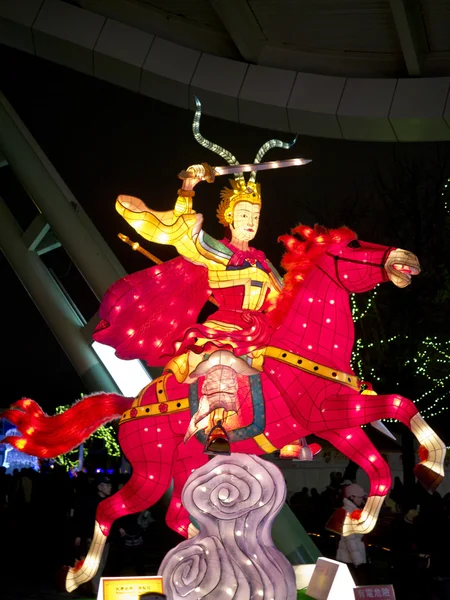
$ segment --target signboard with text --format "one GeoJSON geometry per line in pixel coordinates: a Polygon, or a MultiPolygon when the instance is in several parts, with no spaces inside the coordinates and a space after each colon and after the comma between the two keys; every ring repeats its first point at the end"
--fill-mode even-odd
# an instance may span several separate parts
{"type": "Polygon", "coordinates": [[[370,585],[368,586],[358,586],[354,588],[354,594],[355,600],[368,600],[376,599],[391,600],[395,600],[395,593],[392,585],[370,585]]]}
{"type": "Polygon", "coordinates": [[[152,592],[163,593],[163,581],[162,577],[157,577],[150,576],[146,577],[106,577],[102,578],[98,595],[97,600],[138,600],[141,596],[152,592]]]}

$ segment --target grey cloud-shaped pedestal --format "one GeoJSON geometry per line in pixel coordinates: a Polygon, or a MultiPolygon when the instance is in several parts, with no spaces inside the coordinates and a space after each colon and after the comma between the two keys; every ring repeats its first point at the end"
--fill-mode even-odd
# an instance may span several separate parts
{"type": "Polygon", "coordinates": [[[164,579],[165,592],[169,600],[229,599],[238,600],[296,600],[295,574],[292,567],[283,554],[276,549],[271,537],[272,525],[285,500],[286,490],[284,478],[276,466],[255,456],[237,454],[230,456],[216,457],[191,475],[184,488],[182,499],[184,506],[200,525],[200,534],[181,543],[167,554],[158,572],[164,579]]]}

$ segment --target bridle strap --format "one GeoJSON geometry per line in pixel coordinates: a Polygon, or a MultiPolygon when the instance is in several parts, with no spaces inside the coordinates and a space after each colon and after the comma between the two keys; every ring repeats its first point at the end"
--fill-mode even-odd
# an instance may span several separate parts
{"type": "Polygon", "coordinates": [[[339,261],[346,262],[379,268],[383,270],[385,267],[387,257],[393,248],[389,247],[391,248],[387,248],[384,254],[382,263],[377,263],[358,260],[344,257],[327,252],[325,254],[330,257],[333,258],[335,266],[335,274],[337,282],[347,293],[352,293],[341,279],[339,272],[338,265],[339,261]]]}

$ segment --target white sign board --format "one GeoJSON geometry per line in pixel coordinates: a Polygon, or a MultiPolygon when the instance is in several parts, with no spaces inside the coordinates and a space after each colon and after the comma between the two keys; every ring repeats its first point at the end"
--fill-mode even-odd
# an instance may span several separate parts
{"type": "Polygon", "coordinates": [[[294,572],[296,577],[296,586],[297,590],[301,590],[307,588],[312,576],[316,566],[315,564],[302,564],[300,565],[293,565],[294,572]]]}
{"type": "Polygon", "coordinates": [[[321,557],[318,559],[306,592],[308,596],[317,600],[354,600],[354,596],[353,589],[355,585],[348,568],[344,563],[321,557]]]}

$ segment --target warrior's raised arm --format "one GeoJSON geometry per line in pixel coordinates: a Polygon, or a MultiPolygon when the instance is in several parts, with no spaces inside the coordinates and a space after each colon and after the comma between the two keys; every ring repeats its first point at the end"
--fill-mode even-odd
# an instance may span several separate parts
{"type": "MultiPolygon", "coordinates": [[[[156,211],[147,207],[143,201],[135,197],[123,195],[119,196],[116,203],[116,209],[135,230],[148,241],[175,246],[180,254],[194,263],[204,265],[210,270],[226,270],[229,260],[227,249],[221,248],[221,244],[202,231],[203,216],[193,210],[194,187],[201,181],[213,182],[220,167],[212,167],[205,163],[190,166],[178,175],[182,182],[174,208],[166,211],[156,211]]],[[[194,137],[201,145],[217,154],[227,161],[230,166],[225,168],[234,172],[234,180],[230,180],[231,188],[225,188],[221,193],[221,201],[217,211],[219,220],[226,230],[226,237],[234,247],[240,250],[247,250],[249,241],[253,239],[258,228],[261,203],[260,185],[256,183],[256,170],[252,171],[247,182],[239,170],[241,166],[233,154],[202,136],[199,130],[201,111],[201,103],[196,99],[196,111],[193,122],[194,137]]],[[[286,143],[276,139],[271,139],[260,148],[254,160],[255,167],[262,167],[261,160],[268,151],[275,147],[289,149],[296,142],[286,143]]],[[[307,164],[303,159],[291,159],[288,164],[307,164]]],[[[279,289],[280,281],[274,281],[274,287],[279,289]]],[[[249,166],[245,165],[246,171],[249,166]]]]}

